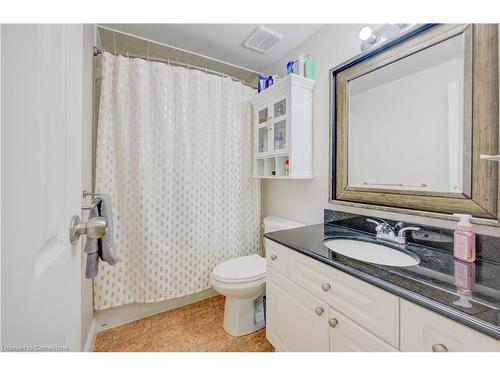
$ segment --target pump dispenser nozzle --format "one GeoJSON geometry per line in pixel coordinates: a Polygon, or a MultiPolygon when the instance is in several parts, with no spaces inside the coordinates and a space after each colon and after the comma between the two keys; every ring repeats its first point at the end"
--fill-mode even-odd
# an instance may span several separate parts
{"type": "Polygon", "coordinates": [[[470,219],[472,219],[472,215],[468,214],[453,214],[453,216],[457,217],[460,219],[458,224],[457,225],[458,228],[461,229],[465,229],[472,230],[472,223],[471,225],[470,219]]]}

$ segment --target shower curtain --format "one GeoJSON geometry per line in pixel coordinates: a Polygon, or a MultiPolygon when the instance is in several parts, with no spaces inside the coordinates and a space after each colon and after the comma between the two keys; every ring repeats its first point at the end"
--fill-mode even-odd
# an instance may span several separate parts
{"type": "Polygon", "coordinates": [[[102,82],[96,152],[96,192],[110,192],[113,200],[115,241],[122,260],[113,266],[100,262],[98,275],[94,280],[94,306],[98,310],[135,302],[156,302],[192,294],[209,288],[209,274],[217,264],[230,258],[256,253],[260,245],[260,183],[252,177],[252,114],[249,100],[253,89],[230,79],[170,65],[102,53],[102,82]]]}

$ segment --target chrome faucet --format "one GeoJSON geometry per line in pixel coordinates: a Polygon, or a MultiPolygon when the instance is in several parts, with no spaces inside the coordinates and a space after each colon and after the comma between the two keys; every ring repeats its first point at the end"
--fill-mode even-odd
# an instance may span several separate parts
{"type": "Polygon", "coordinates": [[[381,219],[379,221],[372,219],[367,219],[367,221],[376,225],[375,229],[376,231],[376,238],[380,240],[398,244],[399,245],[406,245],[407,243],[406,232],[411,231],[418,231],[422,228],[412,226],[404,227],[404,222],[398,222],[394,227],[389,224],[385,221],[381,219]]]}

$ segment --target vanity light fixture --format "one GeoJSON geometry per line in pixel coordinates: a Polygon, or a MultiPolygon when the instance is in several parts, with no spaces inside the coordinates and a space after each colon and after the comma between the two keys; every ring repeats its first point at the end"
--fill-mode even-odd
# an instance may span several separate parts
{"type": "Polygon", "coordinates": [[[385,24],[381,26],[374,30],[370,26],[366,26],[361,29],[359,33],[359,37],[362,42],[361,45],[361,50],[363,51],[370,48],[376,44],[380,43],[390,38],[391,38],[409,28],[413,24],[400,23],[402,24],[385,24]]]}
{"type": "Polygon", "coordinates": [[[362,28],[359,33],[359,37],[361,41],[365,41],[370,44],[373,44],[377,39],[377,38],[373,33],[372,27],[366,26],[362,28]]]}

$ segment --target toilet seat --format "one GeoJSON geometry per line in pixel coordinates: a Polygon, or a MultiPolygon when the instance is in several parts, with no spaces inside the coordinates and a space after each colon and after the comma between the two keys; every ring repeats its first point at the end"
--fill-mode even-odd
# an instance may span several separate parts
{"type": "Polygon", "coordinates": [[[212,273],[212,278],[220,282],[237,283],[242,283],[254,281],[265,278],[266,270],[266,262],[264,258],[256,254],[231,259],[222,263],[215,267],[212,273]]]}

